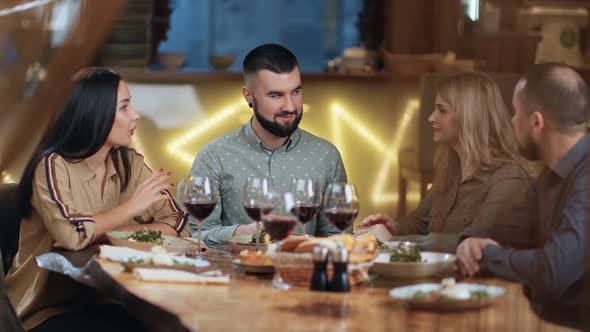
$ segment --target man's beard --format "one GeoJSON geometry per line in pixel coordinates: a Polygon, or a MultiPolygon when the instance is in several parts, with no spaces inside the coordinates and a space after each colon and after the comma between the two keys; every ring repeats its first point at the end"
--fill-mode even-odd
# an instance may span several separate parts
{"type": "Polygon", "coordinates": [[[522,155],[529,160],[534,161],[540,160],[540,155],[539,148],[535,142],[530,134],[531,133],[527,133],[525,137],[525,141],[521,144],[519,142],[519,150],[522,155]]]}
{"type": "MultiPolygon", "coordinates": [[[[288,137],[297,129],[300,122],[302,118],[303,112],[300,112],[299,116],[297,116],[291,124],[285,126],[276,121],[277,120],[272,121],[265,118],[258,111],[256,98],[253,98],[253,106],[254,114],[257,120],[265,130],[269,132],[275,136],[284,138],[288,137]]],[[[283,114],[294,114],[291,112],[283,112],[283,114]]]]}

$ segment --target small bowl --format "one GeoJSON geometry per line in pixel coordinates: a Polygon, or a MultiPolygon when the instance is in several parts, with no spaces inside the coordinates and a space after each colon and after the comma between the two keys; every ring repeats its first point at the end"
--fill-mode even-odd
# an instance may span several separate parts
{"type": "Polygon", "coordinates": [[[209,56],[209,61],[212,66],[217,70],[221,71],[226,70],[233,64],[235,59],[234,55],[211,55],[213,56],[209,56]]]}
{"type": "Polygon", "coordinates": [[[164,52],[157,55],[157,61],[163,68],[170,69],[178,69],[185,61],[186,57],[186,53],[180,52],[164,52]]]}

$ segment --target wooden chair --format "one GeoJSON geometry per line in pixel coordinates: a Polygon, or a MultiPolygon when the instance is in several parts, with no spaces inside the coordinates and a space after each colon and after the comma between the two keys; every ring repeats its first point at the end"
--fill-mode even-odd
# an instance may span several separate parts
{"type": "Polygon", "coordinates": [[[10,184],[0,184],[0,249],[3,254],[3,262],[4,268],[3,272],[6,273],[10,267],[18,249],[20,229],[20,221],[17,217],[17,213],[16,209],[18,198],[18,184],[12,183],[10,184]]]}
{"type": "MultiPolygon", "coordinates": [[[[4,277],[2,259],[0,259],[0,326],[0,330],[4,332],[23,332],[25,331],[23,326],[15,312],[7,295],[4,283],[4,277]]],[[[2,257],[2,252],[0,249],[0,258],[2,257]]]]}

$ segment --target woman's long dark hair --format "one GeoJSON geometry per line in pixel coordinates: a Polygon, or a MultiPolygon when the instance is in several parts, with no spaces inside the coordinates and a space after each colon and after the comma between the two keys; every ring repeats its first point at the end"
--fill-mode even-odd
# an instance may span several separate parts
{"type": "MultiPolygon", "coordinates": [[[[122,78],[119,74],[111,70],[103,68],[86,68],[77,72],[73,78],[74,84],[73,89],[64,109],[47,129],[27,165],[19,183],[19,195],[18,212],[19,218],[30,217],[32,207],[31,202],[35,170],[40,162],[46,157],[53,153],[57,153],[65,159],[75,162],[80,162],[98,152],[105,143],[113,125],[116,113],[118,85],[122,78]]],[[[109,156],[113,159],[113,163],[121,182],[121,191],[125,190],[129,181],[131,168],[126,146],[109,150],[109,156]]]]}

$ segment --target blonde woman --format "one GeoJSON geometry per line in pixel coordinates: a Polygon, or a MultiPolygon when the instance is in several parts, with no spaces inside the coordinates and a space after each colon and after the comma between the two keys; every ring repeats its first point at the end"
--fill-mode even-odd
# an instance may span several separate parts
{"type": "Polygon", "coordinates": [[[530,180],[528,162],[519,154],[516,138],[510,122],[510,116],[497,85],[489,76],[482,73],[461,73],[439,82],[436,87],[437,93],[434,110],[428,120],[432,127],[434,142],[439,145],[434,158],[435,177],[433,185],[416,210],[405,216],[394,220],[383,214],[371,215],[361,222],[360,227],[383,224],[396,240],[406,240],[417,242],[421,249],[454,253],[462,235],[485,234],[491,237],[495,222],[502,220],[505,213],[512,212],[523,199],[530,180]]]}

